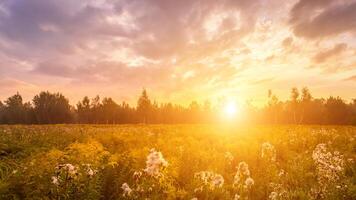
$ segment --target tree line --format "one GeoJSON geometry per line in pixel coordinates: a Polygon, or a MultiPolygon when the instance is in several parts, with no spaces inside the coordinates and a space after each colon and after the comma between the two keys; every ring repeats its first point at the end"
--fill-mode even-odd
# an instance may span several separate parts
{"type": "MultiPolygon", "coordinates": [[[[159,104],[155,101],[151,101],[148,96],[147,91],[143,90],[137,102],[137,106],[130,106],[127,102],[117,103],[111,98],[106,97],[102,99],[98,96],[93,98],[85,97],[74,106],[70,105],[68,99],[60,93],[53,93],[46,91],[42,92],[34,97],[31,102],[24,102],[22,96],[18,93],[8,98],[3,102],[0,101],[0,124],[53,124],[70,123],[93,124],[117,124],[140,123],[159,123],[163,124],[172,123],[214,123],[220,121],[220,114],[222,109],[218,107],[212,107],[209,101],[201,104],[194,101],[188,106],[183,106],[178,104],[166,103],[159,104]]],[[[339,97],[315,98],[310,93],[309,89],[305,87],[299,91],[297,88],[292,88],[289,100],[282,101],[270,90],[268,93],[268,104],[262,108],[257,108],[247,103],[241,112],[240,122],[249,123],[288,124],[317,124],[356,125],[356,98],[349,103],[339,97]]]]}

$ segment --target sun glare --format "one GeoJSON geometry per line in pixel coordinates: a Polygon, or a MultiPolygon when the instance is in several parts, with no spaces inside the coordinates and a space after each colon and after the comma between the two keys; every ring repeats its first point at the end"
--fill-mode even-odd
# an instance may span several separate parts
{"type": "Polygon", "coordinates": [[[230,117],[234,117],[237,113],[238,109],[237,108],[236,103],[232,102],[228,102],[225,106],[224,108],[224,112],[226,116],[232,118],[230,117]]]}

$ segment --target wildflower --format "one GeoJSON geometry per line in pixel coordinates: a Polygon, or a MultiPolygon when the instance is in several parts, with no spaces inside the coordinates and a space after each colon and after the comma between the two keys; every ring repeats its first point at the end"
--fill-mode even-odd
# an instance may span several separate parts
{"type": "Polygon", "coordinates": [[[249,165],[245,162],[240,162],[238,166],[238,173],[239,171],[242,175],[249,176],[250,176],[250,172],[248,166],[249,165]]]}
{"type": "Polygon", "coordinates": [[[268,142],[266,142],[262,144],[262,146],[261,157],[274,162],[276,159],[276,154],[274,146],[268,142]]]}
{"type": "Polygon", "coordinates": [[[235,193],[234,200],[239,200],[240,199],[240,195],[236,194],[235,193]]]}
{"type": "Polygon", "coordinates": [[[142,171],[135,171],[133,175],[133,178],[136,180],[140,179],[140,178],[142,175],[142,171]]]}
{"type": "Polygon", "coordinates": [[[57,177],[53,176],[50,178],[52,179],[52,183],[56,185],[59,185],[59,181],[57,177]]]}
{"type": "Polygon", "coordinates": [[[285,173],[283,169],[281,169],[278,175],[280,177],[284,175],[285,173]]]}
{"type": "Polygon", "coordinates": [[[203,187],[202,186],[194,189],[194,193],[199,193],[203,191],[203,187]]]}
{"type": "Polygon", "coordinates": [[[87,173],[90,177],[94,175],[95,174],[94,169],[93,171],[90,167],[87,172],[87,173]]]}
{"type": "Polygon", "coordinates": [[[232,162],[234,158],[231,152],[226,152],[225,155],[226,160],[227,160],[231,163],[232,162]]]}
{"type": "Polygon", "coordinates": [[[62,168],[66,170],[69,174],[74,175],[77,173],[76,167],[71,164],[62,164],[64,165],[60,165],[55,168],[59,169],[63,169],[62,168]]]}
{"type": "Polygon", "coordinates": [[[224,179],[222,175],[214,173],[215,172],[207,171],[202,171],[195,174],[195,178],[200,179],[202,181],[203,185],[207,185],[209,186],[213,189],[217,187],[222,187],[224,183],[224,179]]]}
{"type": "Polygon", "coordinates": [[[336,151],[332,153],[327,150],[327,145],[322,143],[317,145],[313,152],[312,157],[316,166],[317,170],[317,176],[319,189],[318,187],[317,190],[314,190],[317,196],[317,194],[325,195],[330,192],[329,190],[330,186],[332,186],[336,184],[338,180],[340,180],[342,175],[343,175],[344,166],[344,162],[343,155],[336,151]]]}
{"type": "Polygon", "coordinates": [[[240,162],[238,165],[238,169],[234,177],[234,185],[240,184],[238,183],[242,180],[240,179],[245,179],[245,178],[250,176],[250,172],[248,166],[249,165],[245,162],[240,162]]]}
{"type": "Polygon", "coordinates": [[[245,184],[248,188],[252,187],[253,184],[254,186],[254,180],[250,177],[249,177],[245,180],[245,184]]]}
{"type": "Polygon", "coordinates": [[[224,179],[223,176],[222,176],[218,174],[216,175],[215,175],[212,181],[212,184],[216,187],[222,187],[224,183],[224,179]]]}
{"type": "Polygon", "coordinates": [[[123,195],[124,197],[129,196],[131,195],[132,191],[132,190],[127,183],[123,183],[121,187],[123,190],[123,195]]]}
{"type": "Polygon", "coordinates": [[[162,153],[155,150],[156,149],[151,149],[150,152],[151,153],[147,156],[146,167],[144,170],[146,173],[152,176],[156,176],[160,175],[160,168],[168,166],[168,162],[164,159],[162,153]]]}
{"type": "Polygon", "coordinates": [[[269,199],[273,200],[277,200],[278,194],[277,192],[271,192],[269,196],[269,199]]]}

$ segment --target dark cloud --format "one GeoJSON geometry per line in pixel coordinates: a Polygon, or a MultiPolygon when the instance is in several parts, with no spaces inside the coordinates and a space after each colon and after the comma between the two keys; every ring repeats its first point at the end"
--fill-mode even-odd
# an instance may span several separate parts
{"type": "Polygon", "coordinates": [[[290,13],[290,23],[296,36],[308,38],[321,38],[335,35],[346,32],[356,32],[356,1],[352,0],[347,1],[331,0],[300,0],[292,9],[290,13]]]}
{"type": "Polygon", "coordinates": [[[335,45],[333,48],[323,51],[320,52],[315,55],[312,60],[316,63],[320,63],[324,62],[328,59],[332,57],[336,56],[340,54],[347,49],[347,45],[345,43],[342,43],[335,45]]]}
{"type": "Polygon", "coordinates": [[[139,0],[134,1],[129,0],[123,7],[135,16],[135,23],[139,29],[140,34],[133,44],[133,48],[140,54],[146,57],[155,59],[162,58],[176,54],[186,50],[189,46],[190,39],[198,44],[208,42],[204,35],[205,31],[203,26],[205,21],[209,17],[217,12],[226,13],[230,12],[234,13],[241,12],[241,26],[239,30],[235,31],[236,20],[228,16],[221,22],[218,32],[225,33],[234,30],[234,31],[234,35],[239,36],[247,31],[252,31],[257,17],[257,11],[260,5],[260,1],[234,0],[225,0],[217,2],[213,0],[189,1],[163,0],[149,0],[145,1],[139,0]]]}
{"type": "Polygon", "coordinates": [[[291,46],[293,42],[293,38],[292,37],[289,37],[285,38],[282,42],[282,46],[285,48],[287,48],[291,46]]]}
{"type": "MultiPolygon", "coordinates": [[[[69,0],[58,1],[54,0],[7,0],[2,3],[3,8],[6,12],[0,14],[0,33],[5,39],[18,45],[17,51],[23,52],[23,57],[40,56],[48,56],[52,55],[56,56],[66,54],[73,54],[76,48],[81,48],[85,47],[87,42],[93,39],[99,40],[105,37],[114,36],[126,37],[131,33],[120,25],[114,25],[107,22],[106,16],[115,12],[106,8],[69,0]]],[[[17,56],[19,52],[11,52],[17,56]]],[[[11,53],[9,49],[2,50],[11,53]]]]}

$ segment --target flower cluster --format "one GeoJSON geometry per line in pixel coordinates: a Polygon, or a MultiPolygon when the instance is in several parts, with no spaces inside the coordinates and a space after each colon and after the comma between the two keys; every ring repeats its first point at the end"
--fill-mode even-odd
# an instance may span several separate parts
{"type": "Polygon", "coordinates": [[[97,170],[93,169],[91,165],[89,164],[82,164],[82,167],[77,167],[71,164],[67,163],[68,164],[61,164],[55,167],[55,176],[52,176],[51,179],[53,184],[58,186],[60,183],[68,181],[73,179],[77,179],[78,177],[79,176],[83,174],[83,172],[90,178],[94,176],[97,172],[97,170]],[[84,170],[80,172],[79,173],[80,170],[84,170]]]}
{"type": "Polygon", "coordinates": [[[146,167],[143,169],[134,172],[132,176],[134,182],[130,187],[127,183],[123,183],[121,187],[123,190],[123,197],[131,199],[143,199],[147,198],[155,193],[157,195],[165,195],[160,192],[165,190],[166,184],[168,180],[165,171],[162,170],[168,166],[168,162],[164,158],[161,152],[154,150],[156,149],[151,149],[147,157],[146,162],[146,167]]]}
{"type": "Polygon", "coordinates": [[[250,172],[248,166],[249,165],[245,162],[240,162],[237,169],[238,169],[237,172],[234,177],[234,184],[238,184],[242,181],[240,180],[246,180],[249,176],[250,178],[250,172]]]}
{"type": "Polygon", "coordinates": [[[241,162],[238,164],[237,171],[234,177],[234,181],[233,186],[237,189],[239,194],[237,194],[239,198],[241,194],[242,195],[245,195],[254,184],[254,180],[250,177],[250,173],[248,165],[246,162],[241,162]]]}
{"type": "Polygon", "coordinates": [[[194,177],[202,183],[202,186],[194,190],[197,192],[203,190],[203,188],[204,186],[208,186],[209,189],[221,188],[222,187],[224,183],[224,179],[222,175],[215,173],[211,171],[200,171],[202,172],[195,173],[194,177]]]}
{"type": "Polygon", "coordinates": [[[272,200],[288,199],[287,198],[286,196],[287,192],[283,186],[282,184],[278,183],[270,183],[270,187],[274,189],[273,190],[269,195],[269,199],[272,200]]]}
{"type": "Polygon", "coordinates": [[[132,190],[127,183],[123,183],[121,187],[121,188],[123,191],[123,196],[126,197],[131,196],[132,190]]]}
{"type": "Polygon", "coordinates": [[[266,142],[262,144],[261,157],[273,162],[276,161],[276,152],[274,146],[268,142],[266,142]]]}
{"type": "Polygon", "coordinates": [[[91,165],[89,164],[83,164],[83,165],[85,169],[85,171],[88,176],[89,177],[93,177],[97,172],[97,170],[93,169],[91,165]]]}
{"type": "Polygon", "coordinates": [[[312,157],[316,166],[317,171],[317,175],[319,187],[318,190],[314,191],[315,192],[322,196],[326,194],[328,192],[328,188],[331,186],[335,185],[340,179],[343,173],[345,164],[343,155],[342,155],[337,151],[333,152],[333,153],[328,151],[327,149],[327,145],[322,143],[317,145],[312,154],[312,157]]]}
{"type": "Polygon", "coordinates": [[[65,181],[71,180],[76,178],[78,174],[78,168],[73,165],[68,163],[69,164],[61,164],[55,167],[55,176],[52,176],[51,179],[53,181],[51,181],[54,185],[58,186],[63,182],[67,182],[65,181]]]}
{"type": "Polygon", "coordinates": [[[155,150],[156,149],[151,149],[150,152],[151,153],[147,156],[146,167],[144,170],[148,175],[156,177],[161,175],[160,169],[163,167],[167,167],[168,166],[168,162],[164,159],[162,153],[155,150]]]}

